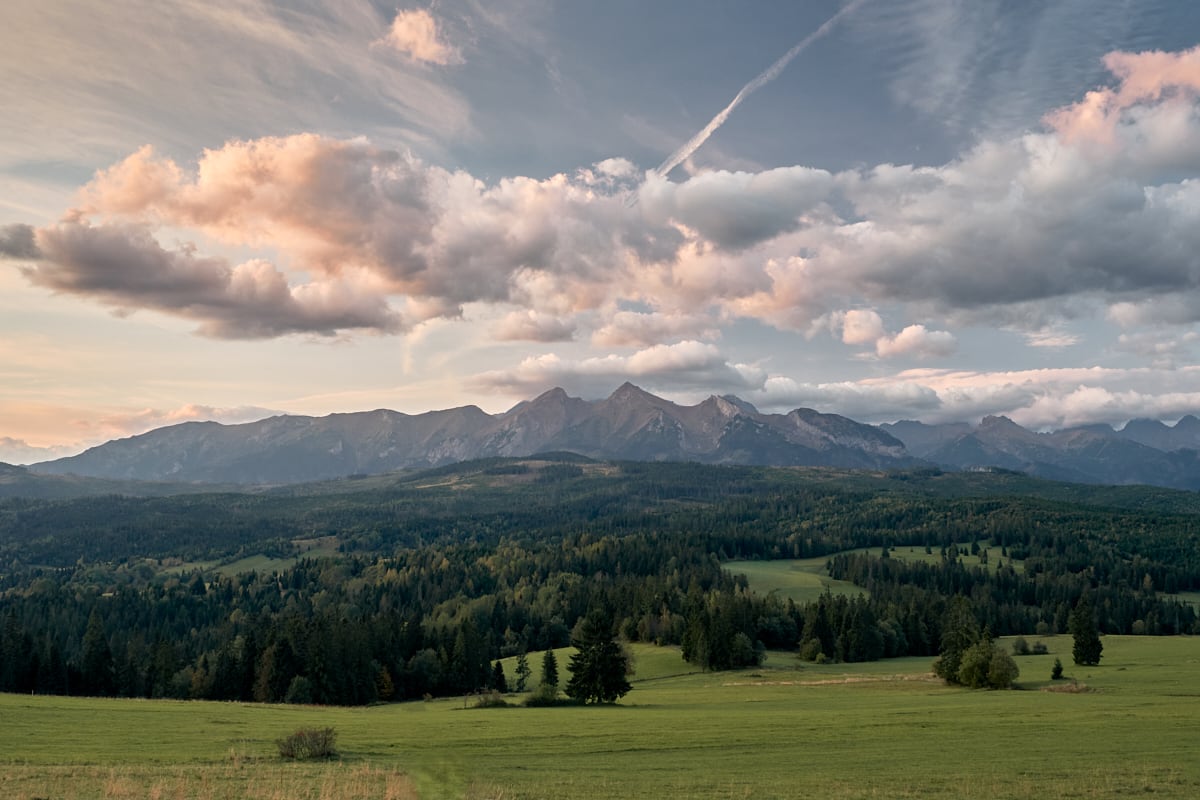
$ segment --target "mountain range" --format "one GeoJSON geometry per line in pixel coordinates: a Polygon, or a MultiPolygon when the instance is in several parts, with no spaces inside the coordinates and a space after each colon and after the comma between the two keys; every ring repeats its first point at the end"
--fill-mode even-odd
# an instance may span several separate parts
{"type": "Polygon", "coordinates": [[[75,456],[31,465],[30,473],[122,480],[234,484],[282,484],[432,467],[486,457],[521,457],[551,451],[567,451],[598,459],[769,465],[825,466],[856,469],[900,469],[928,466],[956,469],[1002,468],[1058,480],[1108,484],[1145,484],[1200,490],[1200,419],[1188,416],[1171,428],[1154,420],[1134,420],[1118,431],[1108,426],[1085,426],[1048,433],[1032,432],[1003,417],[986,417],[978,427],[963,423],[932,425],[909,421],[874,426],[801,407],[785,414],[768,414],[733,396],[712,396],[695,406],[678,405],[627,383],[603,400],[586,401],[555,388],[497,415],[469,406],[412,415],[384,410],[313,417],[285,415],[237,425],[192,421],[105,443],[75,456]]]}

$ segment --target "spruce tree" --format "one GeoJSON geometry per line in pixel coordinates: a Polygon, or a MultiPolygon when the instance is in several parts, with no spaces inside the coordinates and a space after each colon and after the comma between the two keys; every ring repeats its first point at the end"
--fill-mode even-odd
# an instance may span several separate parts
{"type": "Polygon", "coordinates": [[[114,694],[114,664],[111,649],[105,634],[98,609],[93,608],[83,638],[80,665],[84,694],[96,696],[108,696],[114,694]]]}
{"type": "Polygon", "coordinates": [[[1070,616],[1068,622],[1068,630],[1073,637],[1073,658],[1077,665],[1096,665],[1100,662],[1103,646],[1100,640],[1098,625],[1090,602],[1086,594],[1081,597],[1070,616]]]}
{"type": "Polygon", "coordinates": [[[506,676],[501,661],[495,661],[492,678],[492,688],[499,692],[504,694],[508,693],[508,688],[506,676]]]}
{"type": "Polygon", "coordinates": [[[951,602],[942,620],[940,657],[934,662],[933,669],[937,675],[950,683],[960,683],[959,673],[964,654],[981,639],[981,635],[977,621],[968,601],[963,596],[957,596],[951,602]]]}
{"type": "Polygon", "coordinates": [[[531,674],[531,669],[529,665],[526,652],[522,650],[517,659],[515,671],[516,677],[516,691],[520,693],[526,691],[528,680],[531,674]]]}
{"type": "Polygon", "coordinates": [[[541,685],[545,687],[553,687],[556,692],[559,682],[558,668],[555,655],[553,649],[549,649],[544,653],[541,676],[541,685]]]}
{"type": "Polygon", "coordinates": [[[591,612],[582,622],[573,643],[577,650],[570,663],[571,678],[566,688],[568,696],[586,703],[613,703],[632,689],[626,677],[629,665],[627,657],[613,637],[611,621],[599,612],[591,612]]]}

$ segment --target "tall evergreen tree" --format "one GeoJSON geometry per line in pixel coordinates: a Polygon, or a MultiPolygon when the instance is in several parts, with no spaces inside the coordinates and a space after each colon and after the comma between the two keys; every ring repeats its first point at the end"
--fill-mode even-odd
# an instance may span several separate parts
{"type": "Polygon", "coordinates": [[[515,669],[516,679],[516,686],[515,688],[517,692],[524,692],[527,687],[528,679],[531,674],[531,669],[529,665],[526,651],[523,648],[521,652],[518,656],[515,669]]]}
{"type": "Polygon", "coordinates": [[[960,595],[953,598],[942,620],[940,656],[933,664],[934,673],[949,683],[960,683],[959,673],[964,654],[981,639],[979,626],[968,600],[960,595]]]}
{"type": "Polygon", "coordinates": [[[1071,613],[1068,622],[1068,630],[1073,638],[1073,658],[1077,665],[1097,665],[1100,661],[1103,648],[1099,635],[1099,630],[1093,609],[1086,592],[1080,599],[1071,613]]]}
{"type": "Polygon", "coordinates": [[[613,638],[611,621],[604,615],[598,612],[591,612],[583,619],[573,643],[577,650],[570,662],[571,678],[566,688],[568,696],[586,703],[612,703],[630,691],[631,687],[626,677],[629,669],[628,659],[618,643],[613,638]]]}
{"type": "Polygon", "coordinates": [[[87,695],[107,696],[114,694],[114,671],[113,656],[103,626],[98,609],[93,608],[83,638],[80,665],[83,692],[87,695]]]}
{"type": "Polygon", "coordinates": [[[559,683],[559,679],[557,662],[553,649],[547,649],[544,654],[540,681],[542,686],[552,686],[556,691],[559,683]]]}

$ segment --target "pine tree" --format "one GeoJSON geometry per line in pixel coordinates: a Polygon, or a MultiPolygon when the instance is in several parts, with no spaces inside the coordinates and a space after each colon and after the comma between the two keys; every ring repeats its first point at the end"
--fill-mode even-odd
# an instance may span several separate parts
{"type": "Polygon", "coordinates": [[[592,612],[583,620],[573,644],[578,652],[571,658],[570,669],[572,676],[566,688],[568,696],[586,703],[612,703],[630,691],[631,687],[626,677],[628,670],[628,659],[612,635],[612,626],[608,618],[598,612],[592,612]]]}
{"type": "Polygon", "coordinates": [[[508,688],[506,676],[501,661],[496,661],[494,665],[492,680],[492,688],[501,693],[508,694],[508,688]]]}
{"type": "Polygon", "coordinates": [[[1085,593],[1081,598],[1070,615],[1068,622],[1068,630],[1073,637],[1073,658],[1077,665],[1096,665],[1100,662],[1103,646],[1100,640],[1098,627],[1090,601],[1085,593]]]}
{"type": "Polygon", "coordinates": [[[541,686],[553,687],[556,692],[559,682],[558,668],[556,658],[552,649],[548,649],[545,653],[543,660],[541,678],[541,686]]]}
{"type": "Polygon", "coordinates": [[[964,654],[980,640],[981,636],[977,621],[966,598],[959,596],[953,599],[942,621],[940,657],[934,662],[933,671],[940,677],[950,683],[960,683],[959,673],[964,654]]]}
{"type": "Polygon", "coordinates": [[[516,692],[524,692],[527,687],[528,679],[531,675],[531,671],[526,653],[523,649],[517,658],[515,671],[516,677],[516,692]]]}
{"type": "Polygon", "coordinates": [[[113,656],[105,634],[98,609],[92,609],[82,642],[82,651],[80,664],[84,693],[88,695],[108,696],[114,693],[114,679],[113,656]]]}

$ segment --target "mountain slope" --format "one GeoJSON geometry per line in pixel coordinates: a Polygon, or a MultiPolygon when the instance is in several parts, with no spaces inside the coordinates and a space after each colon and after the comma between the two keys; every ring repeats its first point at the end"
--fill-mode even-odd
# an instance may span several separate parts
{"type": "Polygon", "coordinates": [[[914,465],[900,441],[883,431],[839,416],[799,408],[786,415],[764,414],[737,398],[712,397],[694,406],[682,406],[625,383],[606,399],[591,402],[569,396],[561,389],[553,389],[502,414],[490,415],[474,406],[410,415],[384,410],[319,417],[283,416],[228,427],[214,422],[184,423],[101,445],[79,455],[33,466],[38,472],[125,479],[270,484],[301,482],[409,468],[426,468],[475,458],[524,456],[547,451],[569,451],[596,458],[659,461],[888,468],[914,465]]]}

